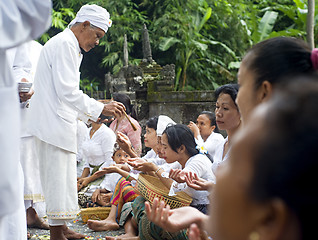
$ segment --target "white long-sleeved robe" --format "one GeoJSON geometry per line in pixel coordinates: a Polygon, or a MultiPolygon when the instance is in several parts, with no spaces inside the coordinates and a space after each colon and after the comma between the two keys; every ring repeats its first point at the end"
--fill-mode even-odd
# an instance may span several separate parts
{"type": "Polygon", "coordinates": [[[51,20],[51,0],[11,0],[9,1],[0,1],[0,92],[0,113],[1,111],[0,124],[2,127],[0,131],[0,139],[1,165],[3,166],[0,170],[0,190],[1,194],[0,205],[0,217],[15,211],[21,191],[22,186],[18,186],[16,181],[19,158],[20,121],[19,116],[19,103],[16,84],[12,74],[12,69],[7,59],[6,49],[17,46],[25,41],[37,38],[50,26],[51,20]]]}
{"type": "Polygon", "coordinates": [[[30,101],[31,119],[30,133],[44,142],[73,153],[77,153],[76,131],[77,133],[77,117],[86,123],[89,120],[97,121],[98,118],[102,111],[104,104],[89,97],[79,89],[80,74],[79,70],[82,59],[82,56],[78,41],[73,32],[67,28],[62,32],[50,39],[44,46],[41,52],[34,80],[34,87],[35,93],[30,101]]]}
{"type": "Polygon", "coordinates": [[[19,101],[17,91],[17,87],[12,74],[12,67],[8,61],[7,56],[7,49],[17,46],[26,41],[37,38],[50,26],[51,20],[51,0],[12,0],[8,1],[0,1],[0,98],[0,124],[2,127],[0,131],[0,149],[1,155],[0,162],[2,167],[0,169],[0,191],[1,195],[0,204],[0,239],[26,239],[26,225],[25,232],[21,225],[26,224],[25,217],[19,218],[20,213],[24,214],[23,199],[23,175],[21,166],[19,162],[20,130],[19,101]]]}
{"type": "MultiPolygon", "coordinates": [[[[21,135],[20,152],[20,161],[23,169],[24,179],[24,203],[25,209],[32,207],[34,208],[39,216],[43,217],[45,213],[45,205],[40,178],[39,165],[39,161],[35,147],[34,137],[30,135],[27,128],[29,119],[29,108],[27,108],[27,101],[20,104],[21,122],[21,130],[20,137],[21,135]]],[[[8,50],[10,65],[12,65],[14,78],[18,83],[23,78],[32,83],[39,55],[43,46],[39,43],[33,40],[22,44],[17,47],[8,50]]]]}

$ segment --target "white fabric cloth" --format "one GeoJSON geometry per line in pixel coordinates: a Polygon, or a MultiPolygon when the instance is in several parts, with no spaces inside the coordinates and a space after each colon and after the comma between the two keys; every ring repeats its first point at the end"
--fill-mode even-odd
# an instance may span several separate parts
{"type": "MultiPolygon", "coordinates": [[[[212,171],[212,164],[208,157],[203,154],[197,154],[188,159],[182,171],[196,173],[198,177],[204,179],[208,181],[215,182],[215,176],[212,171]]],[[[174,181],[170,189],[169,195],[174,195],[176,192],[183,191],[193,198],[192,205],[205,204],[209,204],[209,200],[208,198],[209,192],[207,191],[201,191],[195,190],[189,187],[188,187],[186,183],[180,183],[180,184],[174,181]]]]}
{"type": "MultiPolygon", "coordinates": [[[[16,85],[4,88],[0,88],[0,109],[1,115],[0,122],[1,126],[0,137],[1,166],[0,171],[0,190],[1,194],[0,203],[0,217],[8,214],[12,214],[17,208],[21,191],[23,191],[23,185],[16,184],[16,170],[19,163],[20,155],[20,111],[16,85]]],[[[4,69],[8,73],[10,73],[8,65],[8,69],[4,69]]],[[[0,55],[0,69],[2,59],[0,55]]],[[[2,75],[0,70],[0,77],[2,75]]],[[[5,237],[0,239],[6,239],[5,237]]]]}
{"type": "Polygon", "coordinates": [[[82,145],[84,141],[87,137],[88,128],[86,124],[82,121],[78,119],[77,124],[77,152],[76,156],[77,162],[77,177],[80,177],[82,174],[85,162],[83,159],[82,145]]]}
{"type": "Polygon", "coordinates": [[[90,168],[90,173],[93,168],[88,165],[98,166],[103,164],[103,167],[107,167],[115,163],[112,158],[113,152],[113,148],[116,141],[116,136],[114,132],[108,127],[103,123],[98,130],[93,134],[92,138],[89,137],[89,133],[91,129],[90,127],[87,132],[87,136],[84,141],[82,145],[83,157],[86,163],[85,162],[84,168],[90,168]]]}
{"type": "Polygon", "coordinates": [[[89,130],[88,129],[87,125],[82,121],[78,119],[77,124],[77,162],[81,162],[83,159],[83,155],[82,146],[83,142],[87,139],[89,130]]]}
{"type": "Polygon", "coordinates": [[[70,26],[78,22],[80,23],[83,22],[88,21],[93,25],[101,29],[106,33],[108,29],[112,26],[112,22],[110,18],[110,15],[107,10],[101,7],[94,4],[90,5],[83,5],[77,13],[75,18],[71,21],[70,26]]]}
{"type": "Polygon", "coordinates": [[[215,151],[218,147],[218,145],[222,144],[224,140],[224,138],[221,134],[213,132],[212,132],[206,140],[206,141],[203,140],[200,134],[197,139],[195,139],[198,146],[203,146],[207,151],[207,152],[211,158],[212,159],[213,159],[215,152],[215,151]]]}
{"type": "MultiPolygon", "coordinates": [[[[25,210],[32,206],[36,211],[41,218],[45,215],[45,203],[41,185],[38,159],[35,148],[33,137],[27,132],[28,116],[29,112],[24,103],[20,103],[21,117],[21,128],[20,159],[24,176],[24,200],[25,210]]],[[[9,49],[7,52],[10,64],[13,70],[13,75],[16,82],[20,82],[23,77],[30,82],[33,82],[33,78],[38,59],[42,47],[43,46],[35,41],[30,41],[25,43],[24,43],[17,47],[9,49]]]]}
{"type": "MultiPolygon", "coordinates": [[[[34,77],[39,55],[43,46],[39,43],[33,40],[28,42],[24,43],[17,47],[9,49],[7,52],[8,59],[11,67],[12,65],[13,73],[16,82],[20,82],[22,78],[26,78],[29,82],[33,83],[33,79],[34,77]]],[[[27,102],[22,102],[24,103],[20,103],[21,111],[21,137],[27,137],[32,135],[28,131],[29,109],[25,107],[27,102]]]]}
{"type": "Polygon", "coordinates": [[[6,49],[14,47],[28,40],[39,37],[50,25],[51,9],[51,0],[12,0],[10,1],[0,1],[0,14],[1,18],[0,25],[0,35],[1,37],[0,44],[0,113],[1,111],[0,125],[3,126],[0,132],[0,141],[1,163],[2,167],[0,170],[0,190],[1,194],[0,205],[0,239],[25,239],[26,234],[21,237],[18,233],[17,224],[19,224],[19,220],[23,222],[21,227],[24,227],[25,221],[25,212],[23,207],[21,215],[19,206],[23,206],[23,185],[17,180],[17,170],[19,165],[20,129],[19,103],[16,84],[12,75],[12,70],[7,58],[6,49]],[[12,232],[7,217],[11,217],[17,214],[16,220],[14,224],[16,231],[12,232]]]}
{"type": "Polygon", "coordinates": [[[221,144],[220,143],[215,151],[215,155],[214,153],[213,160],[214,160],[212,165],[212,169],[214,173],[214,175],[217,169],[220,164],[228,159],[231,148],[229,148],[225,156],[223,158],[224,148],[225,145],[228,141],[228,137],[226,137],[221,144]]]}
{"type": "Polygon", "coordinates": [[[73,153],[77,153],[77,143],[76,139],[77,125],[77,118],[82,119],[86,124],[89,119],[96,122],[103,109],[104,104],[89,97],[79,89],[80,74],[79,69],[81,63],[82,57],[78,41],[73,32],[69,29],[65,29],[64,31],[51,38],[44,46],[41,52],[34,81],[34,88],[35,92],[30,101],[31,120],[30,133],[43,141],[73,153]]]}
{"type": "Polygon", "coordinates": [[[16,239],[14,240],[26,239],[26,219],[23,201],[23,177],[22,168],[19,161],[20,155],[19,149],[20,145],[20,113],[17,87],[12,74],[12,67],[8,61],[6,50],[9,48],[14,47],[30,39],[39,37],[50,25],[51,0],[12,0],[10,1],[0,1],[0,35],[1,37],[0,44],[0,111],[2,116],[0,119],[0,124],[3,128],[0,132],[0,150],[1,154],[0,187],[1,196],[0,203],[0,239],[16,239]]]}
{"type": "Polygon", "coordinates": [[[0,1],[0,14],[1,18],[0,25],[0,34],[1,38],[0,45],[0,49],[6,49],[17,46],[26,41],[40,37],[42,33],[50,27],[51,21],[51,7],[52,5],[51,0],[11,0],[9,1],[0,1]]]}
{"type": "Polygon", "coordinates": [[[46,203],[46,212],[49,220],[50,219],[66,220],[75,218],[78,212],[76,174],[76,154],[69,152],[57,147],[35,138],[36,148],[38,152],[39,159],[41,159],[40,164],[41,180],[46,203]]]}
{"type": "MultiPolygon", "coordinates": [[[[91,185],[85,193],[85,195],[91,196],[97,188],[98,189],[105,189],[111,192],[114,192],[116,185],[116,184],[121,177],[122,177],[120,174],[116,173],[107,173],[109,174],[105,174],[103,181],[98,185],[91,185]]],[[[98,169],[101,170],[105,167],[106,167],[110,166],[106,163],[105,163],[98,169]]]]}
{"type": "MultiPolygon", "coordinates": [[[[18,197],[18,205],[15,206],[16,209],[13,213],[0,217],[0,239],[7,240],[11,239],[18,240],[26,240],[27,238],[27,232],[26,215],[24,206],[23,201],[23,190],[22,188],[18,188],[20,191],[18,197]]],[[[15,176],[15,180],[14,182],[16,186],[23,186],[23,174],[21,166],[19,162],[17,169],[16,167],[15,176]]],[[[5,199],[7,202],[12,203],[13,199],[5,199]]]]}
{"type": "Polygon", "coordinates": [[[20,151],[21,155],[20,159],[23,170],[24,176],[24,197],[25,209],[27,209],[32,206],[40,217],[45,216],[45,201],[42,189],[41,178],[40,180],[39,160],[36,149],[35,140],[33,136],[29,137],[25,137],[21,138],[20,151]]]}
{"type": "Polygon", "coordinates": [[[29,56],[30,50],[28,46],[30,42],[26,42],[14,48],[10,48],[7,52],[8,59],[13,70],[13,74],[16,82],[20,82],[21,78],[25,78],[31,82],[33,82],[33,78],[31,74],[32,64],[31,60],[29,56]]]}
{"type": "Polygon", "coordinates": [[[111,192],[114,192],[115,190],[116,185],[118,181],[122,176],[120,174],[116,173],[108,173],[110,174],[106,174],[104,179],[102,183],[100,184],[101,188],[103,188],[111,192]]]}
{"type": "Polygon", "coordinates": [[[155,158],[159,158],[159,157],[156,152],[152,149],[150,150],[141,158],[149,160],[155,158]]]}
{"type": "Polygon", "coordinates": [[[159,115],[158,120],[156,134],[157,132],[157,136],[162,136],[163,131],[165,130],[168,125],[173,125],[177,124],[169,117],[164,115],[159,115]]]}

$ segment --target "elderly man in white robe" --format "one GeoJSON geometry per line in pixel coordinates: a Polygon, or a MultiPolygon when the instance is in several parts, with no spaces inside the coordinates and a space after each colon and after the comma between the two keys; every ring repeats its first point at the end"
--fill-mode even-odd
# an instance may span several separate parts
{"type": "Polygon", "coordinates": [[[75,218],[78,212],[77,191],[76,154],[77,150],[76,135],[78,118],[85,122],[98,121],[101,114],[111,116],[121,116],[125,110],[124,105],[115,101],[105,105],[86,95],[79,89],[80,75],[79,69],[82,58],[82,50],[87,52],[96,46],[112,24],[109,14],[106,9],[96,5],[83,5],[69,27],[49,40],[44,46],[40,55],[34,81],[34,95],[30,101],[31,121],[30,131],[36,138],[36,142],[40,163],[41,179],[46,205],[46,210],[50,227],[50,240],[80,239],[86,236],[75,232],[66,226],[66,222],[75,218]]]}
{"type": "Polygon", "coordinates": [[[0,202],[0,239],[26,239],[26,223],[24,206],[23,201],[23,175],[21,165],[19,161],[20,135],[20,111],[17,87],[12,74],[12,66],[10,66],[7,55],[7,49],[17,46],[29,40],[37,38],[50,26],[51,20],[51,0],[11,0],[9,1],[0,1],[0,14],[1,18],[0,25],[0,35],[1,37],[0,44],[0,110],[1,114],[0,121],[2,128],[0,132],[0,149],[1,155],[0,162],[2,167],[0,169],[0,191],[1,195],[0,202]]]}

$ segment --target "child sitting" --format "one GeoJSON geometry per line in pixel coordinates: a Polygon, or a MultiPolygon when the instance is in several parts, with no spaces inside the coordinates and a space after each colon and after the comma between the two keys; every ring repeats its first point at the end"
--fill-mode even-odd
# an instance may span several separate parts
{"type": "Polygon", "coordinates": [[[116,184],[121,177],[121,176],[113,171],[114,167],[115,168],[123,169],[124,172],[130,169],[126,163],[129,157],[130,157],[125,151],[121,149],[117,143],[115,143],[114,148],[113,154],[112,158],[115,164],[105,168],[101,167],[104,170],[97,171],[91,176],[96,179],[104,178],[101,183],[97,185],[91,185],[85,190],[84,194],[79,194],[79,203],[81,207],[90,207],[105,206],[110,205],[110,200],[112,196],[113,191],[115,190],[116,184]]]}

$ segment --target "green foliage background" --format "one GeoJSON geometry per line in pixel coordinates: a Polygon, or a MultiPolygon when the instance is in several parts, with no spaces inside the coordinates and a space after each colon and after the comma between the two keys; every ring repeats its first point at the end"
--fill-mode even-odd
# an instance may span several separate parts
{"type": "MultiPolygon", "coordinates": [[[[52,27],[41,37],[40,42],[44,44],[48,39],[64,29],[73,18],[83,4],[97,4],[107,9],[110,13],[113,24],[99,45],[88,53],[85,53],[81,68],[81,87],[90,90],[104,90],[104,75],[109,72],[115,75],[123,65],[123,50],[124,33],[128,37],[129,64],[138,64],[142,58],[142,28],[145,23],[149,31],[152,49],[153,59],[162,66],[173,62],[176,66],[176,75],[175,90],[214,89],[220,85],[230,82],[236,81],[237,70],[241,60],[247,50],[254,44],[265,39],[277,36],[293,36],[306,40],[306,22],[307,0],[301,0],[186,0],[70,0],[53,0],[53,16],[52,27]]],[[[317,14],[314,22],[317,22],[317,14]]]]}

